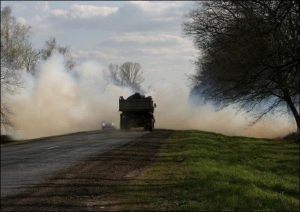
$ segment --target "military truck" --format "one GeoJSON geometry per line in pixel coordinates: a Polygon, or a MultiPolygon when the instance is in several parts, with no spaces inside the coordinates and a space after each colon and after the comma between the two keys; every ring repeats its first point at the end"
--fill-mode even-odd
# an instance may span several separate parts
{"type": "Polygon", "coordinates": [[[120,118],[120,129],[123,130],[129,130],[132,128],[130,127],[136,128],[143,127],[145,131],[152,131],[154,130],[154,126],[155,120],[153,113],[154,113],[154,109],[156,105],[153,101],[151,96],[145,97],[146,96],[139,94],[141,93],[136,93],[126,98],[128,99],[124,99],[123,96],[120,96],[119,101],[119,111],[121,111],[120,118]]]}

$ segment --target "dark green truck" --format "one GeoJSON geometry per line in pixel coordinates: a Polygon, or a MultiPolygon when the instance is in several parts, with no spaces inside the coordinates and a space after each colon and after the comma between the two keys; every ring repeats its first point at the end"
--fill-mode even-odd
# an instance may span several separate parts
{"type": "Polygon", "coordinates": [[[139,94],[141,93],[136,93],[126,98],[128,99],[124,99],[123,96],[120,96],[119,101],[119,111],[121,111],[120,118],[120,129],[123,130],[130,130],[132,127],[135,128],[143,127],[145,131],[146,130],[152,131],[154,130],[154,126],[155,120],[153,113],[154,113],[154,109],[156,105],[153,101],[151,96],[145,97],[146,96],[139,94]]]}

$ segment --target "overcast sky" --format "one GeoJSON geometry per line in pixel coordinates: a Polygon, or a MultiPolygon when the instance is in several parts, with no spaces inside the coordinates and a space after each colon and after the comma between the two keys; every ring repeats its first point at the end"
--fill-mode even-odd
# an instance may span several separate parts
{"type": "Polygon", "coordinates": [[[72,55],[76,58],[76,61],[89,60],[96,60],[106,67],[111,63],[121,64],[128,61],[138,62],[142,65],[142,69],[145,80],[143,87],[146,88],[156,82],[177,83],[179,89],[184,87],[186,88],[188,83],[186,75],[194,72],[194,68],[191,61],[196,57],[198,53],[192,42],[189,38],[184,38],[181,27],[184,19],[184,15],[193,7],[194,2],[176,1],[143,1],[139,2],[115,1],[66,1],[64,2],[54,1],[49,2],[45,1],[1,1],[1,8],[9,5],[12,7],[13,15],[22,23],[32,26],[32,31],[34,35],[33,40],[34,45],[38,48],[42,47],[45,41],[52,37],[56,38],[59,45],[63,46],[67,45],[70,46],[72,55]]]}
{"type": "MultiPolygon", "coordinates": [[[[158,126],[162,128],[199,129],[213,131],[233,135],[242,135],[263,137],[288,132],[291,128],[295,129],[295,123],[281,121],[278,125],[262,123],[249,130],[248,121],[242,115],[238,116],[232,108],[215,113],[211,107],[192,108],[188,103],[189,90],[187,76],[195,72],[192,61],[196,59],[198,52],[191,39],[183,37],[182,28],[184,17],[194,6],[194,2],[180,1],[143,1],[139,2],[113,1],[48,1],[1,1],[1,8],[10,5],[12,9],[13,15],[20,23],[31,25],[34,36],[32,41],[36,48],[41,48],[46,40],[55,37],[60,46],[69,46],[72,54],[80,67],[84,61],[97,61],[95,71],[97,77],[103,75],[97,75],[97,71],[102,72],[111,63],[121,64],[128,61],[141,63],[145,81],[142,85],[146,92],[154,95],[154,99],[158,106],[155,111],[158,122],[158,126]]],[[[65,95],[55,83],[51,84],[50,79],[46,77],[47,81],[50,86],[46,84],[41,96],[46,102],[54,96],[56,101],[62,104],[46,104],[61,117],[61,123],[74,119],[75,129],[83,123],[77,116],[82,116],[84,120],[94,120],[97,128],[101,116],[95,116],[94,111],[100,112],[99,107],[103,106],[118,118],[119,114],[115,112],[115,100],[109,101],[112,105],[108,107],[102,103],[109,98],[117,99],[125,89],[117,91],[115,96],[96,95],[106,99],[96,104],[97,111],[92,107],[86,96],[91,95],[91,91],[80,90],[76,93],[71,82],[65,87],[70,88],[70,92],[65,95]],[[79,104],[74,108],[80,112],[73,113],[73,108],[65,110],[69,105],[64,103],[70,96],[79,97],[79,104]],[[84,117],[85,107],[89,108],[90,115],[84,117]],[[61,94],[57,96],[57,89],[61,94]]],[[[47,130],[60,122],[54,119],[53,124],[49,123],[49,117],[45,126],[44,115],[38,115],[47,109],[39,108],[39,104],[31,104],[40,100],[33,95],[28,97],[27,108],[25,102],[13,104],[20,107],[20,115],[15,117],[20,118],[21,122],[27,124],[24,120],[31,119],[35,137],[39,124],[47,130]]],[[[58,85],[66,85],[65,81],[58,85]]],[[[109,85],[111,92],[115,91],[109,85]]],[[[93,85],[88,84],[88,89],[93,85]]]]}

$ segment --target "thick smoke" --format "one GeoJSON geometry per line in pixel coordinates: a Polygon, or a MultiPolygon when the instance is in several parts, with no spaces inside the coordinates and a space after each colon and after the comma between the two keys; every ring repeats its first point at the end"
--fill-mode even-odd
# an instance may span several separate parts
{"type": "Polygon", "coordinates": [[[96,130],[101,128],[102,121],[111,121],[117,123],[119,122],[118,104],[118,99],[120,95],[128,96],[132,93],[130,89],[118,87],[107,82],[103,71],[104,67],[95,62],[87,62],[78,67],[78,76],[74,76],[65,70],[62,56],[56,55],[40,65],[38,76],[34,79],[30,74],[26,74],[26,87],[21,94],[10,97],[10,104],[14,113],[12,120],[17,128],[16,134],[20,138],[32,138],[55,135],[88,130],[96,130]]]}
{"type": "MultiPolygon", "coordinates": [[[[108,121],[116,123],[118,128],[119,122],[118,102],[119,96],[129,97],[133,92],[128,88],[119,87],[109,82],[103,67],[98,62],[87,62],[77,67],[76,74],[66,71],[64,65],[63,59],[60,55],[55,55],[40,65],[37,77],[33,77],[29,74],[24,74],[24,78],[26,82],[26,88],[19,94],[10,97],[10,105],[14,113],[12,120],[17,128],[15,136],[22,139],[29,138],[34,138],[83,131],[101,129],[101,125],[102,121],[108,121]]],[[[272,121],[261,122],[251,127],[248,126],[249,122],[243,114],[236,114],[232,108],[227,108],[219,112],[215,112],[212,106],[207,105],[199,107],[192,106],[188,100],[189,92],[184,83],[172,83],[164,82],[152,85],[146,94],[152,96],[157,105],[155,112],[156,121],[155,128],[180,129],[195,129],[209,131],[231,135],[236,135],[256,137],[277,137],[285,135],[296,130],[295,123],[287,119],[282,118],[276,122],[272,121]]]]}
{"type": "Polygon", "coordinates": [[[194,129],[214,132],[234,136],[243,136],[263,138],[274,138],[287,135],[288,134],[296,131],[296,124],[293,118],[285,116],[276,116],[272,118],[267,118],[250,127],[251,119],[247,116],[246,112],[238,112],[232,106],[216,112],[216,108],[211,104],[207,104],[200,106],[193,106],[193,104],[189,103],[189,90],[180,82],[176,83],[159,85],[155,86],[155,90],[149,94],[153,96],[158,106],[155,112],[156,121],[157,121],[156,127],[175,129],[194,129]]]}

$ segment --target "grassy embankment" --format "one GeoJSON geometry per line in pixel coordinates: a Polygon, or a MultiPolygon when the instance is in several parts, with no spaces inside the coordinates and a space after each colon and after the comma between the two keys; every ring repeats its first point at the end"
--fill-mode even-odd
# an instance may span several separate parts
{"type": "Polygon", "coordinates": [[[286,211],[299,211],[299,144],[272,140],[240,137],[231,137],[210,133],[190,130],[192,131],[176,131],[170,139],[169,143],[164,146],[158,159],[152,166],[144,170],[140,177],[129,184],[114,191],[116,202],[111,202],[112,205],[116,206],[121,210],[137,210],[180,211],[184,210],[207,211],[233,210],[286,211]]]}

